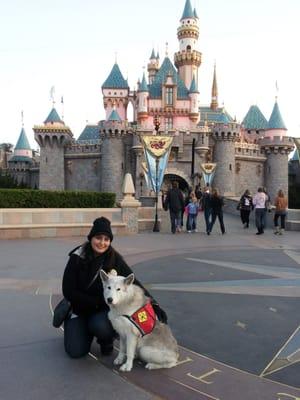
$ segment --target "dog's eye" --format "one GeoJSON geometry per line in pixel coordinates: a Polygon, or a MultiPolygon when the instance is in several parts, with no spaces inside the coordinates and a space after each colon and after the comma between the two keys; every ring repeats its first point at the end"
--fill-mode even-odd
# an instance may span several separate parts
{"type": "Polygon", "coordinates": [[[122,289],[118,288],[117,287],[117,291],[120,291],[122,289]]]}
{"type": "Polygon", "coordinates": [[[111,287],[109,286],[106,288],[109,290],[111,290],[111,287]]]}

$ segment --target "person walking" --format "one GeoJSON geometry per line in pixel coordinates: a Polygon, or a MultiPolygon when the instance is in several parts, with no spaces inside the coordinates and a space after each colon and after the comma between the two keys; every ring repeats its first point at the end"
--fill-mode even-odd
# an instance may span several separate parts
{"type": "Polygon", "coordinates": [[[206,232],[209,236],[210,233],[209,228],[210,230],[211,216],[212,209],[211,206],[211,196],[210,191],[208,187],[206,187],[201,199],[200,204],[203,211],[206,225],[206,232]]]}
{"type": "Polygon", "coordinates": [[[283,190],[279,190],[275,199],[274,205],[275,205],[274,226],[274,234],[277,234],[282,235],[285,229],[285,221],[287,213],[288,203],[287,197],[284,194],[283,190]],[[278,223],[279,217],[280,219],[280,229],[278,223]]]}
{"type": "Polygon", "coordinates": [[[190,197],[189,203],[186,205],[185,209],[187,216],[187,232],[189,233],[193,232],[197,232],[197,217],[199,208],[198,201],[197,196],[196,198],[195,192],[191,192],[190,197]]]}
{"type": "Polygon", "coordinates": [[[244,228],[249,228],[249,217],[250,213],[253,208],[253,202],[251,194],[250,196],[250,191],[247,189],[241,197],[238,206],[239,211],[240,209],[240,216],[242,223],[244,226],[244,228]]]}
{"type": "Polygon", "coordinates": [[[225,234],[225,228],[223,218],[223,210],[224,202],[223,198],[219,193],[217,189],[213,189],[210,201],[212,218],[210,223],[209,230],[207,233],[209,235],[211,232],[217,217],[218,217],[219,221],[220,227],[222,234],[225,234]]]}
{"type": "MultiPolygon", "coordinates": [[[[96,338],[103,356],[111,354],[113,350],[113,341],[116,335],[108,317],[109,308],[104,299],[102,282],[100,278],[100,270],[102,269],[107,273],[113,271],[119,275],[126,277],[132,273],[132,271],[123,258],[111,245],[113,238],[110,221],[104,217],[100,217],[94,221],[86,242],[72,250],[69,254],[69,259],[64,272],[62,284],[63,295],[71,304],[72,312],[64,322],[64,345],[66,353],[72,358],[79,358],[87,355],[90,350],[93,339],[96,338]]],[[[133,282],[141,287],[149,298],[159,321],[167,323],[167,315],[137,279],[133,282]]]]}
{"type": "Polygon", "coordinates": [[[174,234],[181,231],[181,223],[182,211],[184,208],[184,200],[183,195],[180,189],[179,190],[179,185],[177,181],[173,181],[171,189],[169,189],[165,200],[165,204],[168,209],[169,209],[171,225],[171,232],[174,234]]]}
{"type": "Polygon", "coordinates": [[[266,201],[267,203],[268,197],[263,191],[263,188],[259,187],[253,199],[253,204],[255,207],[255,221],[257,229],[256,235],[260,235],[264,233],[265,225],[266,201]]]}

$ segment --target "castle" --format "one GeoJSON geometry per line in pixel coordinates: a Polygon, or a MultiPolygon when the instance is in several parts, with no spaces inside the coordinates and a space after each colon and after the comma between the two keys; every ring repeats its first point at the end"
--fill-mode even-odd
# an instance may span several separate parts
{"type": "Polygon", "coordinates": [[[13,153],[7,163],[9,173],[19,181],[26,183],[30,186],[48,190],[86,190],[110,192],[116,192],[117,198],[121,198],[123,177],[128,171],[132,174],[138,198],[149,194],[144,175],[144,158],[140,135],[154,134],[154,119],[160,117],[160,132],[174,137],[169,160],[165,173],[163,186],[176,178],[182,190],[198,183],[203,184],[200,167],[200,163],[213,162],[217,164],[213,185],[225,196],[239,196],[247,188],[254,193],[259,186],[265,186],[273,199],[279,187],[288,193],[288,155],[294,148],[293,140],[287,136],[287,129],[281,116],[277,99],[268,121],[256,105],[252,105],[241,124],[232,118],[225,108],[219,106],[216,70],[216,65],[212,75],[212,89],[210,106],[201,106],[198,79],[202,56],[198,49],[199,21],[196,9],[192,8],[190,0],[186,0],[177,31],[179,49],[174,55],[174,65],[167,53],[161,63],[159,55],[152,51],[147,68],[147,78],[144,73],[136,91],[130,89],[120,70],[119,65],[115,63],[109,75],[102,85],[102,91],[106,118],[95,125],[87,125],[77,140],[67,125],[60,117],[54,107],[43,124],[33,126],[34,136],[40,148],[40,155],[33,154],[23,127],[13,153]],[[133,122],[128,122],[127,111],[130,102],[133,108],[133,122]]]}

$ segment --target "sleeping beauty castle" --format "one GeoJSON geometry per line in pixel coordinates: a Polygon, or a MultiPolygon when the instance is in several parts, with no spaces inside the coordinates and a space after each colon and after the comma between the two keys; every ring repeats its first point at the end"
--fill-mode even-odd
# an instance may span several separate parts
{"type": "Polygon", "coordinates": [[[9,173],[30,186],[48,190],[82,190],[116,192],[117,198],[121,198],[124,173],[131,172],[135,186],[137,199],[150,193],[146,178],[147,171],[141,139],[143,135],[163,134],[173,136],[169,159],[164,173],[163,188],[176,179],[183,190],[196,184],[205,185],[202,165],[211,164],[215,169],[213,184],[224,196],[238,196],[247,188],[254,193],[259,186],[265,186],[273,199],[279,187],[288,193],[288,156],[294,147],[293,139],[289,137],[276,99],[271,115],[267,119],[256,105],[252,105],[241,123],[237,122],[224,107],[219,105],[216,65],[212,70],[212,83],[211,98],[202,100],[199,79],[202,57],[198,44],[199,34],[199,19],[196,9],[192,8],[190,0],[186,0],[177,30],[178,49],[171,59],[167,53],[163,59],[152,49],[146,71],[138,82],[137,90],[131,90],[116,62],[102,85],[103,104],[106,118],[95,125],[87,125],[76,140],[67,124],[53,107],[44,122],[33,127],[34,136],[40,148],[40,154],[33,154],[23,127],[13,152],[7,163],[9,173]],[[128,121],[127,113],[130,103],[133,110],[133,121],[128,121]],[[159,118],[160,128],[156,132],[154,127],[159,118]],[[207,105],[200,105],[207,100],[207,105]]]}

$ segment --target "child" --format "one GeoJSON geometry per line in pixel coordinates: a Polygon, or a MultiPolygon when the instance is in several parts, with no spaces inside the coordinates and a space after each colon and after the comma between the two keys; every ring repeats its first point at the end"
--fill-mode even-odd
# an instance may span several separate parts
{"type": "Polygon", "coordinates": [[[186,207],[187,219],[187,232],[189,233],[193,232],[197,232],[196,226],[197,224],[197,216],[199,209],[198,201],[195,192],[191,192],[190,196],[190,200],[186,207]]]}

